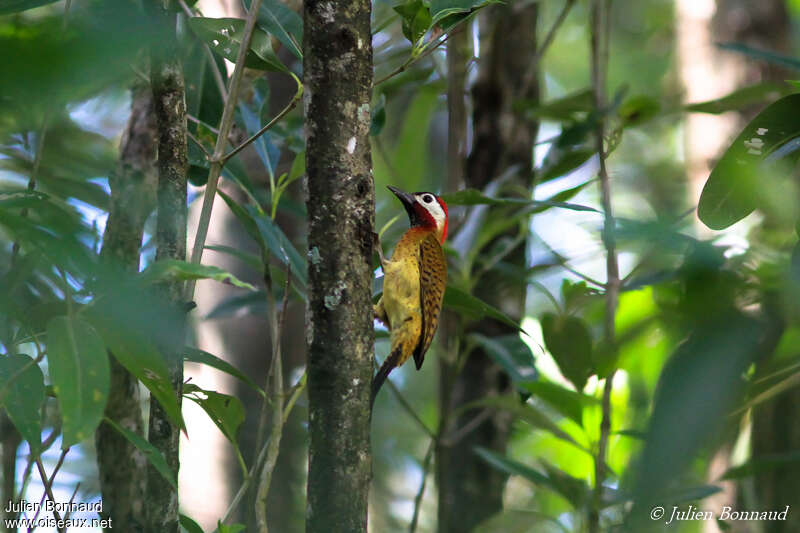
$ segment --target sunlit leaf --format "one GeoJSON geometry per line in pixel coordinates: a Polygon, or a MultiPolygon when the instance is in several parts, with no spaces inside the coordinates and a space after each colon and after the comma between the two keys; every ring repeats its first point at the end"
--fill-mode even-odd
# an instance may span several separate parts
{"type": "Polygon", "coordinates": [[[54,391],[58,399],[61,412],[63,437],[62,446],[65,449],[90,437],[102,419],[108,396],[110,381],[109,362],[104,343],[94,328],[88,323],[82,320],[68,317],[56,317],[50,321],[47,328],[48,368],[54,391]]]}
{"type": "MultiPolygon", "coordinates": [[[[214,51],[232,62],[236,62],[244,31],[245,21],[241,19],[225,18],[191,17],[188,22],[190,27],[195,34],[209,45],[214,51]]],[[[288,70],[278,58],[272,49],[269,34],[256,27],[253,33],[249,50],[245,58],[245,66],[254,69],[285,72],[288,70]]]]}
{"type": "Polygon", "coordinates": [[[431,26],[432,19],[431,14],[427,6],[420,0],[408,0],[406,3],[395,6],[394,9],[402,18],[402,28],[403,34],[414,46],[431,26]]]}
{"type": "Polygon", "coordinates": [[[45,397],[44,377],[40,368],[31,357],[21,354],[13,354],[5,356],[0,356],[0,407],[4,407],[10,419],[24,439],[28,442],[33,453],[39,452],[41,447],[41,407],[45,397]]]}
{"type": "Polygon", "coordinates": [[[547,349],[553,356],[562,374],[573,383],[578,391],[582,390],[592,372],[592,339],[590,331],[586,323],[578,317],[558,315],[551,313],[544,313],[540,319],[543,335],[547,349]]]}
{"type": "Polygon", "coordinates": [[[238,430],[245,418],[244,407],[237,397],[203,389],[190,383],[184,385],[184,395],[204,409],[214,423],[231,443],[237,446],[237,436],[238,430]]]}
{"type": "Polygon", "coordinates": [[[767,107],[749,123],[725,152],[712,171],[703,189],[698,206],[698,215],[701,221],[712,229],[723,229],[744,218],[758,207],[764,185],[761,181],[769,175],[763,164],[782,155],[781,151],[787,151],[788,156],[795,158],[798,153],[789,153],[795,151],[800,135],[800,123],[793,118],[800,112],[800,94],[794,94],[783,98],[767,107]]]}
{"type": "Polygon", "coordinates": [[[141,451],[150,463],[177,492],[178,488],[173,472],[170,469],[162,453],[140,435],[118,424],[110,418],[105,418],[104,422],[110,425],[131,443],[140,451],[141,451]]]}
{"type": "Polygon", "coordinates": [[[599,403],[597,399],[569,389],[554,383],[539,380],[522,383],[521,387],[528,391],[536,398],[540,399],[560,413],[574,421],[581,427],[583,424],[583,407],[599,403]]]}

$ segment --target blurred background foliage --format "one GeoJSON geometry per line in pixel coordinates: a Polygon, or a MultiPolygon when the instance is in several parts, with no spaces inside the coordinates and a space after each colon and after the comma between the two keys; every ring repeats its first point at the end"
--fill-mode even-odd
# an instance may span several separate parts
{"type": "MultiPolygon", "coordinates": [[[[375,80],[371,130],[378,230],[386,250],[406,231],[405,215],[385,186],[441,192],[450,205],[449,284],[445,306],[455,315],[458,354],[482,350],[505,375],[505,392],[461,407],[458,415],[511,417],[511,433],[504,450],[474,448],[469,452],[508,477],[501,494],[504,509],[474,527],[484,532],[585,531],[595,510],[603,531],[796,531],[800,521],[800,432],[797,428],[797,384],[800,373],[800,262],[796,170],[798,115],[796,48],[793,44],[800,1],[754,3],[726,1],[618,0],[610,3],[609,107],[597,111],[591,94],[589,0],[511,0],[504,6],[472,2],[376,2],[373,6],[375,80]],[[513,101],[513,112],[538,125],[532,170],[515,168],[495,176],[483,190],[448,190],[447,45],[433,46],[457,31],[466,33],[466,109],[478,106],[470,95],[497,12],[537,5],[539,43],[552,27],[553,39],[537,67],[540,98],[513,101]],[[600,115],[608,122],[606,140],[622,283],[613,344],[604,337],[606,269],[593,131],[600,115]],[[791,510],[786,522],[650,521],[654,505],[681,509],[791,510]],[[509,289],[525,294],[524,316],[477,298],[509,289]],[[603,380],[614,372],[610,434],[601,434],[603,380]],[[595,468],[600,440],[608,439],[606,480],[595,498],[595,468]],[[493,337],[469,328],[479,319],[512,327],[493,337]],[[515,264],[505,251],[524,242],[525,265],[515,264]],[[691,98],[702,84],[713,87],[705,102],[691,98]],[[711,139],[719,148],[706,159],[700,147],[711,139]],[[726,121],[692,123],[700,115],[726,121]],[[515,173],[536,186],[519,186],[515,173]],[[704,34],[706,49],[693,48],[704,34]],[[524,231],[515,245],[513,227],[524,231]]],[[[91,437],[108,394],[106,348],[159,399],[170,396],[162,355],[184,344],[172,335],[177,311],[164,302],[152,282],[167,279],[201,279],[197,292],[217,291],[190,314],[194,328],[185,359],[239,377],[235,384],[216,373],[201,373],[185,393],[205,410],[233,447],[218,441],[220,470],[203,478],[220,490],[222,505],[209,506],[198,487],[181,480],[182,512],[212,531],[257,453],[256,429],[269,353],[267,315],[283,297],[287,264],[293,279],[282,342],[286,387],[302,383],[305,347],[302,336],[306,259],[303,189],[304,142],[295,76],[301,76],[302,22],[294,2],[263,2],[230,144],[235,147],[280,113],[280,121],[226,164],[206,255],[210,268],[153,264],[154,216],[146,220],[138,274],[99,255],[111,203],[109,179],[118,172],[119,145],[131,107],[131,87],[147,82],[146,45],[158,47],[164,31],[150,24],[139,2],[70,2],[12,0],[0,4],[0,222],[0,398],[8,416],[2,421],[3,493],[38,498],[42,488],[29,469],[39,449],[50,471],[60,455],[53,446],[73,447],[56,486],[67,499],[78,480],[83,500],[100,498],[91,437]],[[65,391],[75,374],[68,336],[80,332],[80,358],[101,374],[98,395],[71,406],[85,391],[65,391]],[[220,338],[208,344],[208,330],[220,338]]],[[[441,497],[434,479],[433,440],[453,437],[442,433],[437,360],[451,347],[449,338],[435,345],[423,369],[401,368],[376,402],[373,420],[374,481],[369,512],[374,531],[436,531],[441,497]]],[[[199,206],[225,100],[219,87],[237,53],[243,25],[218,18],[243,16],[240,2],[185,2],[178,29],[187,85],[191,210],[199,206]]],[[[306,451],[304,396],[287,421],[269,503],[274,531],[303,530],[306,451]]],[[[194,455],[183,460],[182,470],[204,473],[208,459],[194,455]]],[[[189,447],[212,437],[188,423],[189,447]]],[[[388,337],[377,328],[376,357],[388,355],[388,337]]],[[[465,152],[475,143],[469,121],[465,152]]],[[[183,422],[176,404],[171,411],[175,423],[183,422]]]]}

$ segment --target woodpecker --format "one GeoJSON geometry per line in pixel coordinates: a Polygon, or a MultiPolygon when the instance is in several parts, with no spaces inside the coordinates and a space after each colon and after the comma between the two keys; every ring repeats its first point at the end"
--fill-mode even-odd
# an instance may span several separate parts
{"type": "Polygon", "coordinates": [[[402,202],[408,214],[411,228],[400,239],[390,260],[385,259],[379,241],[376,242],[384,275],[383,294],[374,308],[375,317],[387,325],[390,331],[391,346],[390,353],[375,376],[372,383],[372,402],[392,369],[402,365],[413,355],[417,370],[420,369],[437,328],[447,277],[446,262],[442,246],[448,231],[448,211],[445,202],[433,193],[427,192],[407,193],[389,185],[389,189],[402,202]]]}

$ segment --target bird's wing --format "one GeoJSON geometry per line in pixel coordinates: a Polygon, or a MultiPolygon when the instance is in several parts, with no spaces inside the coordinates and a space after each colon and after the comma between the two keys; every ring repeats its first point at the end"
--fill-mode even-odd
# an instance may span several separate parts
{"type": "Polygon", "coordinates": [[[420,297],[422,313],[422,331],[419,342],[413,353],[416,366],[418,371],[422,365],[425,355],[431,343],[437,328],[446,284],[447,270],[445,257],[441,245],[434,235],[430,234],[420,241],[420,297]]]}

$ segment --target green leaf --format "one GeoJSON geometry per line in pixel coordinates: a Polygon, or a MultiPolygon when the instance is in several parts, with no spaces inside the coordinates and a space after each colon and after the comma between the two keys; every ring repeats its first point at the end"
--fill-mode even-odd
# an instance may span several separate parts
{"type": "Polygon", "coordinates": [[[575,120],[576,115],[580,113],[590,113],[594,108],[593,93],[591,89],[584,89],[560,98],[541,103],[534,101],[519,101],[514,104],[515,109],[520,110],[527,109],[529,114],[535,118],[565,122],[575,120]]]}
{"type": "Polygon", "coordinates": [[[267,305],[266,292],[262,290],[255,292],[250,292],[232,295],[218,303],[205,317],[208,320],[231,317],[232,316],[241,316],[242,313],[249,315],[258,315],[265,316],[267,311],[267,305]]]}
{"type": "Polygon", "coordinates": [[[412,44],[412,46],[416,46],[418,42],[425,34],[431,26],[432,20],[430,11],[421,0],[410,0],[405,3],[392,8],[402,17],[402,30],[403,34],[412,44]]]}
{"type": "Polygon", "coordinates": [[[718,99],[686,105],[684,109],[690,112],[697,112],[715,114],[719,114],[730,111],[737,111],[746,107],[776,99],[787,94],[790,88],[786,84],[782,83],[767,81],[737,89],[729,94],[718,99]]]}
{"type": "MultiPolygon", "coordinates": [[[[258,24],[261,29],[277,38],[296,58],[302,59],[303,55],[300,45],[303,40],[303,22],[301,16],[279,0],[262,0],[258,15],[258,24]]],[[[249,12],[250,0],[245,0],[244,4],[249,12]]]]}
{"type": "Polygon", "coordinates": [[[486,205],[502,206],[527,205],[533,206],[538,208],[545,207],[558,207],[578,211],[588,211],[597,212],[597,209],[587,206],[558,201],[551,199],[541,201],[522,198],[495,198],[484,195],[481,191],[473,188],[469,188],[452,193],[441,195],[441,198],[450,206],[463,205],[463,206],[486,205]]]}
{"type": "Polygon", "coordinates": [[[719,43],[718,46],[722,49],[737,52],[753,58],[762,60],[794,70],[800,70],[800,60],[795,58],[767,50],[757,49],[741,43],[729,42],[731,43],[719,43]]]}
{"type": "Polygon", "coordinates": [[[110,425],[138,449],[142,452],[150,463],[177,492],[178,488],[174,474],[169,467],[162,453],[140,435],[118,424],[110,418],[105,417],[104,422],[110,425]]]}
{"type": "Polygon", "coordinates": [[[179,514],[179,522],[182,528],[186,530],[187,533],[203,533],[202,528],[192,519],[186,515],[182,514],[179,514]]]}
{"type": "Polygon", "coordinates": [[[62,417],[62,427],[63,435],[62,448],[67,448],[92,436],[103,417],[110,385],[110,374],[108,357],[103,341],[95,329],[88,323],[82,320],[68,317],[56,317],[49,322],[47,327],[48,369],[59,404],[62,417]]]}
{"type": "Polygon", "coordinates": [[[617,111],[619,118],[622,120],[623,126],[628,127],[641,124],[657,116],[661,108],[660,103],[655,99],[651,97],[643,95],[639,95],[631,97],[623,102],[619,107],[617,111]]]}
{"type": "Polygon", "coordinates": [[[4,15],[23,11],[56,2],[58,0],[5,0],[1,6],[0,4],[0,15],[4,15]]]}
{"type": "Polygon", "coordinates": [[[21,354],[13,354],[6,356],[0,356],[0,390],[5,392],[0,398],[0,407],[5,407],[10,419],[21,435],[29,444],[32,453],[38,454],[41,447],[41,407],[45,397],[44,377],[40,368],[31,357],[21,354]]]}
{"type": "Polygon", "coordinates": [[[742,479],[767,471],[785,467],[796,467],[796,464],[800,462],[800,451],[789,452],[763,455],[750,460],[743,464],[728,469],[719,479],[720,481],[729,480],[742,479]]]}
{"type": "Polygon", "coordinates": [[[480,346],[492,359],[499,366],[508,374],[514,384],[519,388],[524,388],[523,383],[536,379],[537,374],[534,364],[533,354],[529,346],[517,335],[509,335],[489,337],[476,333],[470,333],[467,338],[480,346]]]}
{"type": "Polygon", "coordinates": [[[473,318],[478,318],[486,316],[493,318],[517,330],[524,332],[518,323],[508,316],[497,309],[470,294],[452,286],[447,286],[445,291],[444,300],[444,306],[454,311],[473,318]]]}
{"type": "Polygon", "coordinates": [[[485,407],[501,409],[524,421],[534,427],[545,431],[587,453],[592,453],[579,443],[565,431],[560,428],[549,416],[538,407],[530,403],[522,402],[517,398],[513,396],[488,396],[472,402],[461,408],[465,410],[472,409],[479,407],[485,407]]]}
{"type": "Polygon", "coordinates": [[[180,429],[185,429],[185,425],[177,398],[177,394],[173,388],[168,369],[164,358],[160,352],[146,336],[144,331],[129,329],[112,318],[108,313],[90,310],[88,317],[101,333],[103,340],[113,356],[125,369],[142,382],[163,408],[173,424],[180,429]]]}
{"type": "Polygon", "coordinates": [[[210,279],[254,291],[258,290],[252,285],[240,280],[230,273],[216,266],[197,264],[179,260],[160,260],[153,263],[141,273],[141,280],[145,283],[152,283],[165,281],[210,279]]]}
{"type": "Polygon", "coordinates": [[[560,413],[574,421],[581,427],[583,424],[583,410],[585,406],[600,403],[597,399],[569,389],[554,383],[539,380],[522,383],[521,387],[546,403],[560,413]]]}
{"type": "Polygon", "coordinates": [[[227,525],[222,523],[218,521],[218,525],[217,528],[216,533],[239,533],[245,530],[246,528],[243,524],[235,524],[227,525]]]}
{"type": "Polygon", "coordinates": [[[247,210],[255,222],[257,228],[260,236],[260,240],[266,248],[272,252],[274,256],[280,260],[284,265],[291,264],[291,274],[294,281],[300,284],[301,288],[307,287],[307,273],[305,261],[288,238],[277,224],[265,214],[259,212],[251,206],[247,206],[247,210]]]}
{"type": "Polygon", "coordinates": [[[233,247],[222,245],[205,245],[204,248],[213,251],[230,255],[239,259],[253,269],[259,272],[263,271],[263,264],[261,260],[258,256],[233,247]]]}
{"type": "Polygon", "coordinates": [[[264,391],[249,377],[229,363],[208,352],[198,349],[190,347],[185,347],[183,355],[184,361],[204,364],[233,376],[241,380],[256,391],[262,396],[265,395],[264,391]]]}
{"type": "Polygon", "coordinates": [[[546,488],[559,494],[572,504],[575,509],[580,509],[587,501],[590,491],[588,485],[582,480],[574,478],[543,461],[543,465],[548,471],[546,475],[531,467],[482,447],[476,447],[473,451],[493,467],[508,474],[521,476],[535,484],[546,488]]]}
{"type": "Polygon", "coordinates": [[[232,444],[238,447],[237,440],[237,433],[245,417],[244,409],[240,400],[234,396],[223,394],[215,391],[205,390],[193,384],[189,383],[184,385],[184,396],[196,403],[206,411],[210,418],[232,444]]]}
{"type": "MultiPolygon", "coordinates": [[[[198,37],[205,42],[217,53],[232,62],[236,61],[244,32],[245,20],[230,18],[191,17],[188,22],[189,26],[198,37]]],[[[254,69],[270,71],[288,72],[288,70],[278,58],[272,49],[269,35],[257,27],[253,33],[249,50],[245,58],[245,66],[254,69]]]]}
{"type": "Polygon", "coordinates": [[[544,339],[548,350],[553,356],[562,374],[566,378],[573,383],[578,391],[582,390],[592,372],[592,338],[588,327],[582,319],[572,316],[556,315],[552,313],[545,313],[540,320],[544,339]]]}
{"type": "Polygon", "coordinates": [[[726,228],[744,218],[760,205],[761,193],[764,189],[763,179],[766,172],[764,163],[769,161],[773,154],[781,155],[782,150],[791,149],[795,146],[789,142],[800,136],[800,122],[794,119],[800,112],[800,94],[794,94],[783,98],[767,107],[749,123],[725,152],[712,171],[703,189],[698,206],[698,215],[701,221],[712,229],[718,230],[726,228]]]}
{"type": "Polygon", "coordinates": [[[480,8],[493,3],[499,3],[501,0],[431,0],[430,5],[430,11],[432,18],[431,25],[435,25],[447,17],[458,14],[470,13],[480,8]]]}
{"type": "Polygon", "coordinates": [[[549,151],[537,175],[537,179],[538,183],[543,183],[565,175],[575,170],[584,164],[596,154],[595,150],[580,147],[563,149],[554,146],[549,151]]]}

